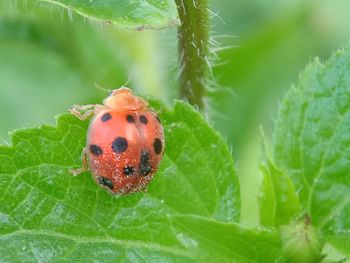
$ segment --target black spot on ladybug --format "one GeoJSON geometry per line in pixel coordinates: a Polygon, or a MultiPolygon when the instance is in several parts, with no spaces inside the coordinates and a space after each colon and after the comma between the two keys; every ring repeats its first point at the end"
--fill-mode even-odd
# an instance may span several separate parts
{"type": "Polygon", "coordinates": [[[134,167],[132,166],[126,166],[124,169],[124,175],[128,175],[126,176],[131,175],[134,173],[134,167]]]}
{"type": "Polygon", "coordinates": [[[107,188],[113,189],[114,186],[111,180],[107,178],[99,176],[98,178],[97,176],[98,182],[102,185],[109,187],[107,188]]]}
{"type": "Polygon", "coordinates": [[[141,153],[141,158],[139,170],[140,170],[140,174],[144,176],[148,175],[152,170],[152,168],[150,164],[150,155],[149,151],[144,149],[141,153]]]}
{"type": "Polygon", "coordinates": [[[153,145],[154,149],[154,151],[158,156],[162,151],[162,143],[160,139],[159,138],[155,138],[153,145]]]}
{"type": "Polygon", "coordinates": [[[111,114],[107,112],[108,113],[106,113],[101,117],[101,121],[104,122],[106,122],[112,118],[111,114]]]}
{"type": "Polygon", "coordinates": [[[134,117],[131,115],[127,115],[126,120],[127,118],[127,122],[132,123],[136,122],[135,121],[134,117]]]}
{"type": "Polygon", "coordinates": [[[99,156],[102,155],[103,151],[102,152],[102,148],[97,145],[92,144],[89,148],[91,153],[95,156],[99,156]]]}
{"type": "Polygon", "coordinates": [[[112,143],[112,150],[117,153],[121,153],[126,151],[128,146],[128,143],[126,139],[122,137],[117,137],[112,143]]]}
{"type": "Polygon", "coordinates": [[[139,118],[141,123],[145,124],[145,126],[148,122],[148,119],[143,115],[142,114],[139,118]]]}

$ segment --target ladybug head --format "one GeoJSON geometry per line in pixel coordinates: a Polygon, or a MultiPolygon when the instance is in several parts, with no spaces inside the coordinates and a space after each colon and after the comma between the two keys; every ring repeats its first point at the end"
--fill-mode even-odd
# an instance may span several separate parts
{"type": "Polygon", "coordinates": [[[105,106],[109,108],[121,110],[128,110],[135,111],[145,109],[148,107],[148,103],[139,97],[133,94],[132,90],[128,88],[124,87],[120,87],[122,88],[116,89],[111,91],[110,95],[106,98],[105,98],[103,102],[105,106]]]}

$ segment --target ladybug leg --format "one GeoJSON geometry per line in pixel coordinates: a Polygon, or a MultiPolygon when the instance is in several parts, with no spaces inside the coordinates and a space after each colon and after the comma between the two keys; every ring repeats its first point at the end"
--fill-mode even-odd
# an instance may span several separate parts
{"type": "Polygon", "coordinates": [[[74,106],[70,109],[68,111],[75,116],[81,120],[85,120],[86,119],[95,113],[96,105],[91,105],[91,104],[89,105],[72,105],[74,106]],[[82,111],[85,111],[83,114],[82,111]]]}
{"type": "Polygon", "coordinates": [[[84,147],[81,155],[82,167],[77,169],[70,169],[69,172],[70,173],[74,176],[78,175],[88,170],[89,170],[88,164],[87,162],[87,158],[86,147],[84,147]]]}

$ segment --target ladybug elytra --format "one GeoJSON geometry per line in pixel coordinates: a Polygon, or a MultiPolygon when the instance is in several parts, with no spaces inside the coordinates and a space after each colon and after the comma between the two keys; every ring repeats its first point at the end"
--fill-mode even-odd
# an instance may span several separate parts
{"type": "Polygon", "coordinates": [[[134,95],[130,89],[124,87],[112,91],[110,95],[103,100],[103,105],[76,105],[69,111],[82,120],[87,118],[93,115],[88,131],[86,146],[83,150],[82,157],[83,168],[70,171],[75,175],[85,171],[89,169],[93,177],[97,183],[110,192],[114,194],[126,194],[136,192],[143,190],[152,179],[158,167],[164,152],[164,137],[163,128],[157,114],[150,109],[147,102],[139,97],[134,95]]]}

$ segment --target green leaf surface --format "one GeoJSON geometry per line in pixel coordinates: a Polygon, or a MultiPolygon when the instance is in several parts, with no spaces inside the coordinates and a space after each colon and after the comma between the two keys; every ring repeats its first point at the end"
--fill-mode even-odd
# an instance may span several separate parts
{"type": "Polygon", "coordinates": [[[349,235],[345,233],[338,233],[335,235],[326,236],[325,238],[330,244],[344,255],[344,257],[350,258],[350,235],[349,235]]]}
{"type": "Polygon", "coordinates": [[[116,25],[123,28],[136,29],[140,30],[146,28],[163,28],[178,25],[177,10],[174,1],[168,0],[139,0],[133,1],[117,0],[95,0],[91,1],[81,0],[42,0],[40,1],[45,2],[60,6],[67,9],[69,13],[75,12],[89,19],[116,25]]]}
{"type": "Polygon", "coordinates": [[[277,123],[277,131],[274,151],[276,164],[284,173],[291,177],[297,191],[303,211],[310,215],[313,224],[325,233],[343,233],[348,236],[350,225],[350,179],[349,175],[350,159],[350,56],[350,48],[349,47],[337,52],[323,65],[317,59],[309,66],[301,76],[299,84],[288,93],[282,105],[277,123]]]}
{"type": "Polygon", "coordinates": [[[281,260],[280,255],[280,238],[277,230],[261,229],[249,229],[236,223],[226,223],[210,220],[206,218],[190,215],[180,216],[171,216],[174,227],[183,233],[194,238],[199,250],[198,256],[199,262],[277,262],[277,260],[281,260]]]}
{"type": "Polygon", "coordinates": [[[259,209],[260,223],[265,226],[278,226],[289,223],[291,219],[295,218],[300,212],[300,205],[298,197],[295,191],[294,186],[289,177],[281,171],[273,164],[271,160],[268,160],[261,165],[261,169],[263,176],[260,195],[259,202],[259,209]]]}
{"type": "MultiPolygon", "coordinates": [[[[0,146],[0,258],[5,261],[16,262],[63,262],[91,261],[114,262],[190,262],[196,260],[198,249],[197,235],[185,234],[174,226],[170,216],[198,216],[216,224],[226,224],[238,220],[240,205],[238,179],[234,170],[231,155],[223,139],[210,128],[198,112],[185,103],[177,101],[171,111],[162,107],[160,116],[165,129],[166,143],[166,153],[157,174],[146,192],[120,197],[111,195],[95,184],[88,172],[76,177],[71,176],[68,172],[70,168],[80,166],[80,154],[84,145],[88,121],[83,122],[68,114],[63,114],[57,118],[57,127],[41,126],[37,128],[18,130],[12,134],[12,146],[0,146]]],[[[216,257],[217,250],[207,248],[206,252],[216,257]]]]}

